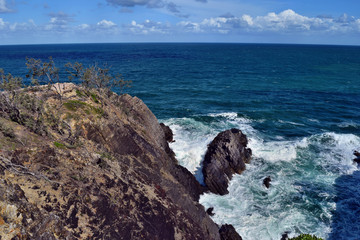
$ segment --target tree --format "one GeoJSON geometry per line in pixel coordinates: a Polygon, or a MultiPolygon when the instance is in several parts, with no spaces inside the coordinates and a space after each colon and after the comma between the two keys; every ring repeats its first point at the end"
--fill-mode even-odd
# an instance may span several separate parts
{"type": "Polygon", "coordinates": [[[111,92],[109,91],[114,88],[119,88],[120,93],[126,88],[132,87],[131,86],[132,81],[130,80],[127,81],[123,79],[121,75],[117,75],[113,76],[110,73],[110,68],[106,66],[106,65],[102,68],[95,64],[86,68],[80,63],[77,62],[73,64],[71,63],[66,63],[67,70],[70,75],[68,80],[74,80],[72,79],[77,78],[85,88],[95,88],[101,91],[111,92]]]}
{"type": "Polygon", "coordinates": [[[14,99],[16,94],[16,90],[22,87],[23,84],[22,79],[23,78],[12,76],[9,72],[6,76],[3,69],[0,69],[0,90],[3,91],[9,91],[7,92],[11,93],[11,98],[14,99]]]}
{"type": "Polygon", "coordinates": [[[12,119],[16,121],[20,121],[20,112],[16,104],[17,92],[18,89],[22,87],[23,83],[21,78],[12,76],[9,72],[6,76],[3,69],[0,69],[0,107],[1,112],[4,114],[8,113],[12,119]]]}
{"type": "Polygon", "coordinates": [[[50,90],[52,87],[62,102],[63,91],[63,87],[59,82],[59,68],[56,67],[52,57],[49,57],[49,62],[43,62],[39,59],[30,58],[26,58],[26,65],[29,70],[28,74],[25,76],[32,79],[32,84],[37,85],[43,84],[47,84],[50,90]]]}

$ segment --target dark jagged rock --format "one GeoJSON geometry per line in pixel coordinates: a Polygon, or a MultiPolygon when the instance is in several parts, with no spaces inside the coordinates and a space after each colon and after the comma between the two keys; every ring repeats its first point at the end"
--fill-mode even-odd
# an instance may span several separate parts
{"type": "Polygon", "coordinates": [[[19,112],[19,119],[26,115],[31,124],[13,120],[11,109],[1,111],[0,120],[2,124],[14,130],[12,137],[5,136],[0,130],[0,231],[2,239],[196,239],[220,240],[219,228],[206,213],[204,207],[198,203],[199,195],[204,192],[204,188],[187,169],[178,164],[168,144],[171,139],[171,130],[159,124],[155,116],[140,99],[127,95],[107,97],[95,90],[90,94],[84,89],[73,84],[63,84],[63,103],[58,99],[57,95],[46,88],[25,92],[43,104],[39,111],[34,113],[24,107],[19,112]],[[34,130],[34,123],[42,123],[39,127],[44,130],[41,134],[34,130]],[[96,103],[90,95],[96,94],[96,103]]]}
{"type": "Polygon", "coordinates": [[[225,225],[222,225],[219,231],[220,235],[220,239],[223,240],[242,240],[242,237],[238,234],[233,226],[228,224],[223,224],[225,225]]]}
{"type": "Polygon", "coordinates": [[[289,240],[288,234],[291,232],[284,232],[282,235],[281,240],[289,240]]]}
{"type": "Polygon", "coordinates": [[[263,183],[267,189],[268,187],[269,189],[270,185],[271,179],[269,175],[268,177],[266,177],[263,181],[263,183]]]}
{"type": "Polygon", "coordinates": [[[228,193],[227,187],[229,179],[231,179],[233,174],[238,173],[239,174],[246,169],[245,163],[249,163],[251,156],[251,150],[245,146],[247,146],[247,137],[239,129],[233,129],[227,130],[218,134],[215,138],[208,146],[208,148],[204,158],[203,167],[204,182],[210,191],[217,194],[224,195],[228,193]]]}
{"type": "Polygon", "coordinates": [[[160,123],[160,125],[164,132],[166,141],[169,142],[174,142],[173,135],[173,133],[170,127],[165,125],[164,123],[160,123]]]}
{"type": "Polygon", "coordinates": [[[357,158],[353,159],[354,162],[359,163],[360,163],[360,153],[359,152],[355,150],[353,153],[356,157],[357,158]]]}
{"type": "Polygon", "coordinates": [[[206,212],[209,216],[214,216],[215,214],[213,212],[214,208],[212,207],[211,207],[207,209],[206,212]]]}

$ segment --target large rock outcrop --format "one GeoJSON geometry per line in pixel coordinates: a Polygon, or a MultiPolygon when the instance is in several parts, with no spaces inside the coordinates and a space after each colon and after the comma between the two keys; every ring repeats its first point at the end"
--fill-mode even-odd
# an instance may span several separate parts
{"type": "Polygon", "coordinates": [[[10,99],[4,92],[0,94],[6,101],[0,101],[0,227],[1,239],[194,239],[220,239],[219,228],[211,219],[197,200],[204,189],[190,172],[178,164],[166,140],[171,141],[172,137],[169,129],[159,124],[156,118],[140,99],[128,95],[108,97],[95,90],[89,90],[70,84],[63,84],[62,100],[48,88],[25,89],[16,93],[18,97],[10,99]]]}
{"type": "Polygon", "coordinates": [[[246,169],[245,163],[249,163],[251,156],[251,149],[246,148],[248,142],[246,136],[239,129],[232,129],[220,132],[209,145],[203,162],[203,170],[204,182],[210,191],[217,194],[224,195],[228,193],[228,183],[234,173],[240,173],[246,169]]]}

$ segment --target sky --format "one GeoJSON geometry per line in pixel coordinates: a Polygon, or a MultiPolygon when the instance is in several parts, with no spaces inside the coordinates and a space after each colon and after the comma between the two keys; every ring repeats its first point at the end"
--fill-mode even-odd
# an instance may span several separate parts
{"type": "Polygon", "coordinates": [[[80,43],[155,42],[217,42],[315,44],[360,45],[360,0],[190,0],[43,0],[0,0],[0,45],[23,44],[80,43]]]}

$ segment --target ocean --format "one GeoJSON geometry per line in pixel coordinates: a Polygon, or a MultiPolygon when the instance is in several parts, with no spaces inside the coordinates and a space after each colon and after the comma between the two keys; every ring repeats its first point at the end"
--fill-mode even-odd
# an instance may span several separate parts
{"type": "MultiPolygon", "coordinates": [[[[64,73],[64,63],[77,61],[86,64],[110,65],[113,73],[121,73],[125,80],[133,80],[133,86],[125,92],[142,99],[159,119],[173,129],[175,142],[170,144],[179,162],[195,175],[202,183],[201,163],[208,144],[219,132],[233,127],[238,128],[247,135],[253,154],[251,162],[241,175],[235,175],[230,183],[228,195],[220,196],[209,193],[201,196],[200,202],[205,208],[214,207],[213,219],[217,224],[231,223],[245,240],[279,240],[284,232],[288,232],[290,237],[305,233],[313,234],[326,239],[360,239],[360,175],[359,166],[353,162],[353,150],[360,150],[360,47],[354,46],[290,45],[262,44],[231,44],[167,43],[125,44],[84,44],[0,46],[0,68],[15,75],[25,77],[27,70],[25,64],[26,56],[46,60],[50,55],[64,73]],[[271,187],[267,190],[261,182],[267,175],[272,178],[271,187]]],[[[66,81],[66,74],[61,74],[62,80],[66,81]]]]}

